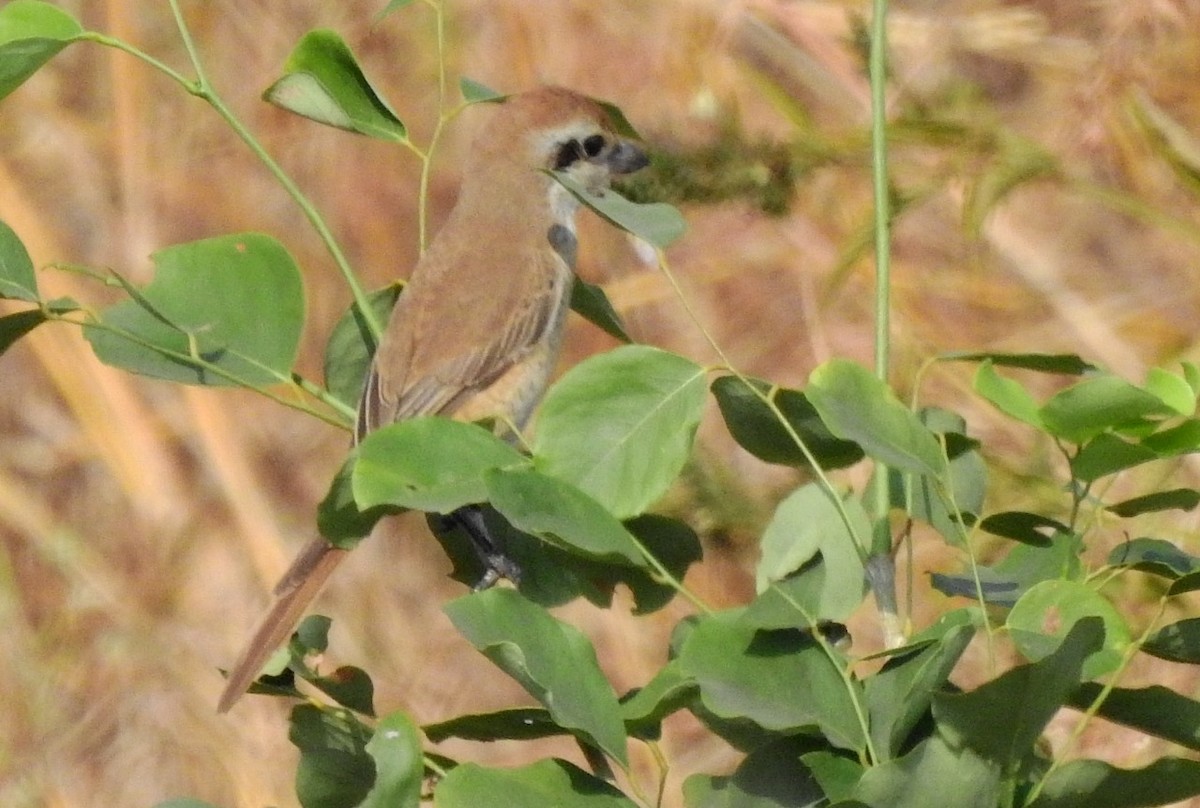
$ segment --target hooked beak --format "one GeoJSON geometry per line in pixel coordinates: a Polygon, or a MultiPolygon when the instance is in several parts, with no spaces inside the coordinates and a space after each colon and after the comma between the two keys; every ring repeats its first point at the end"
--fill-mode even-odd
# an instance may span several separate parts
{"type": "Polygon", "coordinates": [[[608,155],[606,161],[609,170],[614,174],[627,174],[635,172],[649,165],[650,160],[643,150],[629,142],[621,140],[608,155]]]}

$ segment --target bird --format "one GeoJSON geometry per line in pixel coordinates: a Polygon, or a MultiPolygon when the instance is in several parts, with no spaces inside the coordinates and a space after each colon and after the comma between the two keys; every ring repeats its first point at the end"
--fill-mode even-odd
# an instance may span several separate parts
{"type": "MultiPolygon", "coordinates": [[[[592,192],[603,193],[614,176],[636,172],[650,163],[643,148],[621,135],[607,105],[564,87],[545,86],[505,97],[477,133],[464,159],[459,194],[451,213],[416,264],[396,304],[373,357],[360,398],[354,432],[355,444],[384,425],[419,416],[440,415],[466,421],[489,420],[523,429],[545,391],[558,358],[573,283],[577,249],[575,217],[580,202],[550,174],[561,171],[592,192]]],[[[275,588],[273,602],[227,677],[217,710],[227,712],[257,676],[271,654],[281,645],[347,552],[317,536],[302,549],[275,588]]],[[[447,516],[466,530],[487,570],[476,588],[487,587],[501,577],[516,579],[520,572],[491,539],[478,506],[467,506],[447,516]]]]}

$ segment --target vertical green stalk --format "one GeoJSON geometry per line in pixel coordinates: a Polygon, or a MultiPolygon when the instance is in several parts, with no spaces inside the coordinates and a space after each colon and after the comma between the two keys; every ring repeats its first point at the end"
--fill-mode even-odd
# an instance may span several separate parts
{"type": "MultiPolygon", "coordinates": [[[[871,108],[872,175],[875,206],[874,228],[876,265],[875,366],[877,377],[887,384],[889,375],[890,353],[890,221],[891,217],[887,157],[886,84],[887,78],[887,0],[873,0],[869,61],[871,108]]],[[[895,567],[891,552],[891,534],[889,520],[889,469],[880,463],[876,468],[870,499],[873,505],[874,522],[870,558],[867,565],[867,575],[883,620],[885,639],[891,646],[903,639],[898,614],[895,581],[895,567]]]]}

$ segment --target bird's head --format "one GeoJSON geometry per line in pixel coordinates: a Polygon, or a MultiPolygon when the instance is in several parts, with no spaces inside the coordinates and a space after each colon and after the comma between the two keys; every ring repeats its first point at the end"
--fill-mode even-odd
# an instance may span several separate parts
{"type": "Polygon", "coordinates": [[[641,149],[619,135],[609,114],[601,104],[581,94],[559,87],[544,87],[508,97],[493,113],[493,117],[477,136],[472,151],[472,157],[478,165],[504,166],[530,172],[563,171],[589,190],[600,191],[608,186],[612,176],[632,173],[647,165],[649,160],[641,149]]]}

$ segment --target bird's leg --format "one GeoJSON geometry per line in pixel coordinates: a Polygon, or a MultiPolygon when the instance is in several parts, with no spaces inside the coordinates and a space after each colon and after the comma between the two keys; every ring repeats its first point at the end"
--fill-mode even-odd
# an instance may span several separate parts
{"type": "Polygon", "coordinates": [[[485,570],[480,580],[472,588],[474,592],[490,588],[502,578],[507,579],[515,584],[520,584],[521,571],[517,562],[505,554],[502,540],[488,527],[484,514],[483,506],[473,504],[461,507],[442,517],[447,527],[460,526],[468,537],[485,570]]]}

